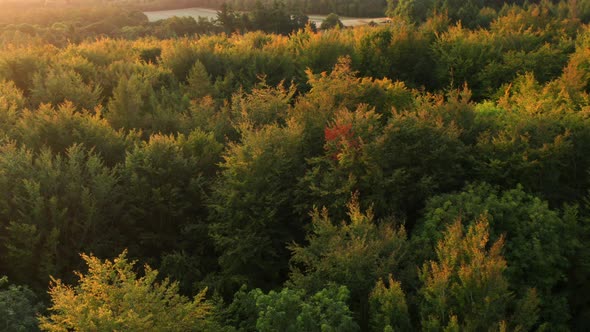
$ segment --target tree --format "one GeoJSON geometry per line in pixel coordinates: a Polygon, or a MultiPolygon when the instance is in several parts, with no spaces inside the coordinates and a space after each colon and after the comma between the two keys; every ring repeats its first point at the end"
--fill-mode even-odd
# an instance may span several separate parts
{"type": "Polygon", "coordinates": [[[128,138],[123,133],[115,131],[103,117],[101,113],[94,114],[87,112],[78,112],[72,103],[67,102],[55,108],[49,105],[43,105],[34,111],[25,110],[9,132],[11,137],[36,152],[49,148],[54,154],[64,154],[70,146],[77,144],[81,144],[92,150],[104,160],[107,165],[112,166],[123,161],[125,157],[125,151],[128,146],[128,138]]]}
{"type": "Polygon", "coordinates": [[[179,134],[175,137],[171,135],[152,135],[147,142],[139,142],[129,150],[121,170],[125,211],[120,229],[120,233],[131,254],[153,264],[160,264],[160,271],[174,275],[181,284],[181,290],[188,293],[193,292],[193,284],[216,266],[216,258],[208,233],[206,201],[217,170],[217,164],[221,159],[222,145],[216,142],[212,135],[195,129],[188,135],[179,134]]]}
{"type": "Polygon", "coordinates": [[[464,233],[460,218],[449,226],[444,233],[444,237],[438,243],[436,251],[436,260],[425,263],[420,274],[420,278],[424,284],[420,291],[422,297],[421,312],[421,320],[423,329],[430,331],[464,330],[471,331],[506,329],[508,325],[512,329],[530,330],[539,314],[536,309],[538,302],[534,291],[529,291],[523,301],[514,301],[504,274],[507,264],[501,254],[505,239],[500,238],[490,246],[488,245],[489,235],[489,223],[485,217],[481,217],[464,233]],[[516,313],[512,317],[508,314],[512,309],[516,313]]]}
{"type": "Polygon", "coordinates": [[[284,288],[279,291],[270,291],[267,295],[258,288],[246,293],[245,286],[235,294],[233,302],[229,306],[225,313],[226,321],[240,331],[259,331],[263,332],[280,331],[293,332],[297,331],[322,332],[330,332],[343,331],[347,332],[358,331],[359,327],[354,321],[347,304],[349,293],[345,286],[331,285],[315,293],[308,294],[303,290],[284,288]]]}
{"type": "Polygon", "coordinates": [[[36,294],[27,287],[23,286],[9,285],[6,276],[0,279],[0,330],[8,332],[33,331],[38,331],[38,324],[37,317],[43,308],[42,304],[38,300],[36,294]]]}
{"type": "Polygon", "coordinates": [[[221,5],[219,12],[218,10],[217,15],[216,22],[224,27],[226,33],[232,33],[240,28],[239,19],[239,15],[234,11],[230,5],[225,2],[221,5]]]}
{"type": "MultiPolygon", "coordinates": [[[[387,113],[387,106],[376,107],[373,111],[362,105],[354,112],[342,111],[329,114],[329,110],[309,114],[310,124],[306,134],[315,133],[320,119],[323,120],[324,154],[308,159],[312,167],[301,183],[312,198],[306,201],[326,206],[333,212],[346,203],[352,192],[360,191],[363,209],[372,204],[377,218],[393,215],[407,216],[411,223],[427,198],[436,192],[442,192],[461,187],[468,157],[466,146],[460,139],[461,131],[454,116],[444,107],[420,103],[418,111],[407,106],[413,101],[403,84],[392,84],[388,82],[375,82],[367,87],[363,79],[356,91],[347,94],[339,91],[339,82],[328,85],[324,100],[329,100],[330,96],[346,105],[357,100],[369,99],[362,87],[372,92],[373,101],[384,99],[380,104],[396,107],[399,111],[387,113]],[[334,124],[324,120],[334,118],[334,124]],[[340,97],[341,93],[347,97],[340,97]]],[[[452,112],[462,111],[453,107],[452,112]]],[[[318,91],[312,91],[314,98],[318,91]]],[[[305,115],[299,112],[297,116],[305,115]]]]}
{"type": "Polygon", "coordinates": [[[268,86],[264,81],[259,84],[249,93],[245,93],[241,91],[235,94],[232,99],[232,112],[237,123],[246,123],[256,128],[274,124],[283,125],[285,124],[292,100],[297,90],[292,86],[287,90],[282,83],[275,88],[268,86]]]}
{"type": "Polygon", "coordinates": [[[275,0],[264,2],[260,0],[256,0],[254,7],[249,16],[250,29],[255,30],[260,30],[269,33],[281,34],[286,35],[296,30],[305,28],[308,22],[308,17],[298,12],[294,12],[288,9],[284,1],[275,0]]]}
{"type": "MultiPolygon", "coordinates": [[[[299,200],[323,206],[331,213],[332,217],[341,218],[345,216],[345,211],[341,208],[349,203],[353,194],[359,192],[362,196],[359,203],[362,208],[367,208],[376,204],[376,197],[371,196],[378,182],[374,182],[375,163],[371,147],[381,132],[383,127],[381,115],[376,113],[374,109],[368,110],[366,106],[359,106],[356,110],[352,111],[345,109],[335,112],[334,119],[324,128],[324,150],[322,155],[308,159],[309,168],[306,174],[300,181],[300,186],[306,190],[302,192],[307,196],[299,200]]],[[[303,206],[307,209],[311,209],[311,206],[303,206]]]]}
{"type": "Polygon", "coordinates": [[[455,21],[461,21],[464,25],[473,27],[480,9],[484,7],[484,0],[469,0],[465,1],[451,0],[443,0],[439,8],[435,8],[439,11],[447,12],[450,18],[455,21]]]}
{"type": "Polygon", "coordinates": [[[399,80],[413,87],[425,86],[432,87],[438,82],[433,81],[432,73],[434,69],[434,60],[430,52],[432,42],[425,30],[426,26],[418,27],[410,23],[399,20],[393,25],[379,26],[366,32],[357,47],[359,65],[359,69],[364,75],[379,78],[387,77],[393,80],[399,80]]]}
{"type": "Polygon", "coordinates": [[[364,213],[360,210],[358,199],[354,198],[348,205],[348,215],[349,221],[338,224],[332,223],[325,209],[320,212],[317,208],[312,215],[312,230],[307,239],[308,245],[294,245],[290,247],[293,253],[291,264],[292,269],[289,284],[298,289],[303,289],[310,293],[319,291],[331,283],[347,286],[351,293],[350,304],[362,328],[366,329],[368,325],[368,302],[369,296],[378,280],[385,278],[391,273],[403,274],[406,262],[407,252],[405,231],[403,227],[395,228],[391,221],[375,222],[371,210],[364,213]]]}
{"type": "Polygon", "coordinates": [[[2,61],[0,63],[0,76],[3,80],[12,81],[20,91],[30,91],[33,85],[33,77],[39,72],[48,68],[46,51],[38,48],[25,50],[21,49],[4,54],[2,61]]]}
{"type": "Polygon", "coordinates": [[[79,280],[77,286],[68,286],[58,279],[53,279],[49,291],[52,303],[49,309],[50,313],[40,319],[40,328],[45,331],[61,331],[68,330],[87,331],[91,330],[96,331],[205,331],[212,327],[210,319],[212,307],[205,299],[206,289],[201,291],[192,301],[178,294],[178,284],[167,279],[157,283],[158,272],[146,265],[144,275],[140,277],[134,272],[135,262],[128,261],[125,251],[114,259],[102,261],[96,257],[81,254],[88,267],[87,274],[77,273],[79,280]]]}
{"type": "Polygon", "coordinates": [[[287,244],[302,237],[303,229],[302,218],[294,210],[292,203],[294,201],[297,179],[302,173],[304,162],[301,153],[301,126],[290,123],[285,127],[270,125],[257,129],[242,125],[240,129],[242,134],[241,143],[231,143],[224,156],[218,181],[214,186],[209,206],[211,214],[210,232],[221,255],[219,261],[223,271],[223,280],[233,291],[243,283],[265,289],[275,286],[287,277],[289,253],[286,248],[287,244]]]}
{"type": "Polygon", "coordinates": [[[186,82],[189,74],[198,60],[198,54],[197,50],[187,37],[183,39],[178,39],[174,41],[162,50],[162,54],[160,60],[161,65],[165,68],[169,69],[174,75],[177,81],[182,82],[186,82]]]}
{"type": "Polygon", "coordinates": [[[340,21],[340,19],[338,15],[334,13],[331,13],[325,18],[320,27],[320,29],[325,30],[327,30],[332,29],[337,27],[339,28],[343,28],[344,24],[340,21]]]}
{"type": "Polygon", "coordinates": [[[390,274],[386,284],[381,278],[377,283],[369,296],[370,316],[370,325],[371,331],[411,331],[410,317],[404,293],[399,282],[395,281],[390,274]]]}
{"type": "Polygon", "coordinates": [[[185,87],[186,94],[192,99],[199,99],[203,98],[207,96],[212,96],[214,91],[212,82],[210,77],[204,65],[198,60],[193,66],[190,71],[187,78],[187,84],[185,87]]]}
{"type": "Polygon", "coordinates": [[[424,22],[431,13],[433,9],[434,4],[434,0],[387,0],[387,15],[395,19],[396,17],[404,18],[410,21],[415,22],[424,22]]]}
{"type": "Polygon", "coordinates": [[[579,221],[577,227],[573,230],[572,237],[576,239],[576,244],[575,249],[570,258],[571,266],[567,274],[568,300],[572,317],[571,325],[573,330],[579,329],[590,324],[590,288],[586,282],[590,277],[590,249],[586,244],[590,239],[590,196],[587,195],[583,202],[579,212],[575,209],[573,214],[579,221]]]}
{"type": "MultiPolygon", "coordinates": [[[[189,100],[176,88],[172,89],[169,84],[162,85],[160,80],[171,73],[167,70],[163,70],[159,67],[155,69],[148,67],[145,71],[133,73],[120,79],[107,106],[105,117],[114,129],[123,129],[127,131],[142,130],[145,138],[154,133],[175,133],[180,130],[184,111],[188,108],[189,100]]],[[[193,63],[186,69],[187,73],[181,75],[187,75],[193,63]]]]}
{"type": "Polygon", "coordinates": [[[36,289],[44,288],[51,274],[69,279],[69,273],[80,264],[80,257],[75,253],[86,250],[102,254],[120,246],[118,224],[114,221],[120,218],[121,198],[118,183],[119,179],[116,171],[104,165],[102,159],[80,145],[74,145],[68,148],[63,155],[54,155],[49,149],[42,149],[38,154],[24,148],[17,148],[13,142],[0,146],[0,184],[5,190],[0,195],[0,223],[2,244],[0,248],[0,268],[3,273],[20,284],[26,284],[36,289]]]}
{"type": "Polygon", "coordinates": [[[155,92],[148,77],[138,74],[134,74],[129,77],[122,77],[113,93],[112,97],[108,103],[108,111],[105,117],[115,129],[126,128],[124,129],[141,128],[149,128],[150,124],[149,117],[155,112],[157,103],[155,92]]]}
{"type": "Polygon", "coordinates": [[[25,98],[22,92],[16,86],[12,81],[0,81],[0,133],[7,134],[13,130],[14,126],[21,114],[25,103],[25,98]]]}
{"type": "Polygon", "coordinates": [[[56,66],[48,70],[47,73],[38,73],[33,76],[33,85],[31,91],[31,103],[36,107],[43,103],[49,103],[56,106],[66,101],[71,101],[78,110],[84,109],[92,111],[97,106],[101,103],[101,96],[102,90],[99,85],[88,84],[83,81],[81,76],[73,70],[56,66]]]}
{"type": "Polygon", "coordinates": [[[480,216],[484,216],[489,227],[488,231],[491,241],[496,241],[505,235],[505,258],[508,263],[504,274],[510,283],[509,288],[518,296],[524,296],[531,288],[535,288],[541,303],[540,308],[543,320],[552,324],[554,329],[567,322],[568,310],[563,293],[556,291],[564,280],[565,274],[569,266],[568,257],[576,245],[575,229],[579,226],[575,216],[560,213],[549,208],[548,204],[537,197],[527,193],[520,186],[512,190],[500,191],[486,183],[467,186],[462,192],[436,196],[430,199],[425,209],[424,220],[417,228],[412,239],[413,245],[418,256],[427,259],[432,258],[436,241],[440,240],[444,229],[453,223],[456,217],[461,217],[469,225],[480,216]]]}
{"type": "Polygon", "coordinates": [[[337,287],[333,286],[319,291],[307,299],[303,298],[304,292],[299,290],[292,290],[285,288],[279,292],[272,291],[267,295],[262,294],[256,297],[256,303],[259,313],[256,325],[258,331],[264,332],[281,331],[340,332],[338,331],[349,332],[358,331],[358,326],[352,318],[352,314],[348,308],[347,303],[349,293],[345,286],[337,287]]]}
{"type": "Polygon", "coordinates": [[[524,296],[531,286],[535,288],[541,301],[541,317],[555,329],[565,326],[569,310],[563,293],[557,291],[565,281],[565,275],[571,263],[567,259],[575,247],[577,241],[575,229],[582,226],[583,221],[569,213],[561,215],[558,211],[549,208],[548,203],[531,194],[526,193],[521,186],[509,190],[501,191],[491,185],[483,183],[466,186],[462,192],[437,196],[430,199],[425,210],[423,222],[417,227],[412,240],[418,256],[430,257],[436,242],[441,238],[441,231],[450,224],[458,215],[467,220],[473,220],[483,214],[489,222],[489,232],[492,242],[498,239],[504,234],[506,238],[505,257],[508,263],[505,274],[510,283],[510,290],[519,296],[524,296]]]}
{"type": "MultiPolygon", "coordinates": [[[[460,192],[436,196],[430,199],[425,209],[424,220],[417,228],[413,240],[417,249],[421,248],[432,253],[436,242],[441,239],[442,231],[459,216],[465,220],[473,220],[483,214],[489,226],[489,233],[494,242],[502,236],[506,235],[505,256],[509,264],[506,274],[514,287],[522,288],[535,287],[540,291],[547,291],[561,280],[564,270],[568,267],[566,255],[572,242],[566,238],[569,233],[568,227],[557,211],[550,209],[547,203],[535,196],[527,193],[521,187],[501,192],[486,183],[469,185],[460,192]]],[[[429,254],[421,257],[432,257],[429,254]]]]}
{"type": "MultiPolygon", "coordinates": [[[[360,74],[352,69],[352,59],[348,57],[336,57],[332,59],[304,60],[315,62],[328,63],[332,69],[330,73],[314,74],[311,70],[307,70],[308,84],[312,89],[298,100],[290,115],[296,121],[304,126],[304,136],[306,153],[306,157],[313,157],[323,153],[323,146],[318,142],[325,142],[325,129],[333,122],[339,122],[338,115],[359,113],[357,117],[361,123],[366,124],[364,117],[372,123],[376,114],[370,116],[365,113],[377,113],[382,115],[382,119],[386,119],[390,114],[393,107],[399,110],[408,108],[413,102],[412,92],[401,82],[393,82],[388,79],[378,80],[366,77],[362,78],[356,77],[360,74]]],[[[308,51],[312,54],[318,51],[320,56],[324,57],[326,53],[320,50],[339,47],[332,44],[321,44],[318,50],[308,51]]],[[[309,200],[321,205],[325,203],[314,200],[309,200]]],[[[309,56],[306,51],[302,56],[309,56]]],[[[312,65],[306,62],[306,65],[312,65]]]]}

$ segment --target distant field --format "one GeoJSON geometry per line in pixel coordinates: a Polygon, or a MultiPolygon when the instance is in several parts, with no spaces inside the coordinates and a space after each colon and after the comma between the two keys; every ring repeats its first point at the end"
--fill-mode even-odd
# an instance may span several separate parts
{"type": "MultiPolygon", "coordinates": [[[[149,21],[156,21],[169,18],[175,16],[188,16],[196,18],[203,17],[214,19],[217,17],[217,11],[213,9],[201,8],[189,8],[183,9],[157,11],[143,12],[148,17],[149,21]]],[[[377,22],[385,21],[385,18],[360,18],[342,17],[341,20],[345,26],[358,26],[367,24],[372,21],[377,22]]],[[[319,26],[327,16],[324,15],[309,15],[310,20],[319,26]]]]}
{"type": "Polygon", "coordinates": [[[185,9],[168,10],[160,11],[155,11],[143,12],[148,18],[151,22],[165,19],[176,16],[182,17],[185,16],[193,17],[196,19],[199,17],[205,17],[211,19],[215,19],[217,16],[217,10],[204,8],[189,8],[185,9]]]}
{"type": "MultiPolygon", "coordinates": [[[[364,18],[344,17],[339,18],[344,25],[349,27],[369,24],[371,22],[379,23],[384,22],[388,19],[386,18],[364,18]]],[[[311,21],[316,23],[319,26],[327,16],[325,15],[308,15],[311,21]]]]}

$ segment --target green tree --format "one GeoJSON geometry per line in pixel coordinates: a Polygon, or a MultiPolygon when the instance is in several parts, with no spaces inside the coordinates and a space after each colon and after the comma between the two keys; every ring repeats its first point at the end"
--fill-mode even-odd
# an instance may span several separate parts
{"type": "Polygon", "coordinates": [[[256,332],[256,323],[259,313],[256,303],[256,298],[264,293],[260,289],[256,289],[249,291],[246,285],[242,285],[238,291],[233,294],[232,302],[225,307],[223,309],[220,316],[224,323],[228,326],[232,327],[241,332],[256,332]]]}
{"type": "Polygon", "coordinates": [[[308,17],[297,12],[294,12],[289,9],[284,1],[276,0],[268,1],[264,2],[260,0],[256,0],[254,7],[249,16],[251,25],[250,29],[255,30],[261,30],[265,32],[286,35],[296,30],[305,28],[308,22],[308,17]]]}
{"type": "Polygon", "coordinates": [[[358,331],[359,327],[354,320],[347,304],[349,293],[345,286],[331,285],[315,293],[308,294],[302,290],[284,288],[279,291],[270,291],[267,295],[258,288],[246,293],[244,286],[234,297],[234,301],[230,305],[226,314],[227,321],[240,331],[262,331],[266,332],[277,331],[305,331],[316,332],[358,331]]]}
{"type": "Polygon", "coordinates": [[[371,154],[375,156],[378,171],[373,173],[376,177],[373,181],[384,184],[377,190],[384,190],[380,193],[372,192],[377,210],[392,213],[398,213],[405,216],[410,220],[415,220],[417,210],[421,209],[427,198],[438,192],[445,192],[462,186],[464,179],[463,175],[468,164],[468,149],[461,139],[462,130],[457,124],[457,119],[452,116],[446,119],[449,114],[446,108],[431,108],[427,106],[414,111],[396,112],[385,127],[382,135],[375,142],[375,150],[371,154]]]}
{"type": "Polygon", "coordinates": [[[400,18],[404,18],[413,22],[424,22],[433,11],[435,2],[432,0],[387,0],[387,15],[393,19],[400,18]]]}
{"type": "Polygon", "coordinates": [[[324,19],[320,27],[320,29],[325,30],[336,28],[343,28],[344,26],[340,19],[338,15],[334,13],[331,13],[324,19]]]}
{"type": "Polygon", "coordinates": [[[80,262],[76,252],[88,250],[98,253],[108,252],[120,245],[117,226],[114,220],[118,220],[120,215],[120,192],[117,185],[119,180],[115,170],[105,166],[101,158],[77,145],[68,148],[63,155],[53,155],[50,150],[44,149],[36,154],[25,148],[17,148],[14,143],[6,143],[0,149],[0,183],[5,190],[0,197],[0,221],[2,244],[0,248],[0,270],[18,283],[27,284],[35,289],[44,288],[50,275],[69,277],[70,271],[78,266],[80,262]]]}
{"type": "Polygon", "coordinates": [[[189,107],[189,99],[185,98],[179,89],[172,89],[167,86],[158,86],[160,73],[148,73],[133,73],[128,77],[124,76],[119,82],[113,93],[113,97],[109,100],[105,117],[115,129],[124,129],[128,131],[137,130],[143,130],[146,139],[152,133],[176,133],[182,128],[181,124],[186,114],[182,113],[189,107]]]}
{"type": "Polygon", "coordinates": [[[575,208],[573,215],[578,221],[577,227],[573,230],[571,237],[576,239],[574,251],[570,257],[571,266],[567,274],[568,299],[572,318],[571,324],[572,330],[582,329],[590,323],[590,289],[586,282],[590,275],[590,249],[586,245],[590,238],[590,220],[589,215],[590,201],[590,197],[587,196],[584,200],[579,212],[575,208]]]}
{"type": "Polygon", "coordinates": [[[37,152],[47,148],[56,154],[64,154],[68,148],[75,144],[82,144],[86,147],[94,150],[110,167],[123,161],[125,156],[125,151],[128,146],[128,142],[133,136],[126,136],[121,132],[116,132],[103,117],[101,112],[94,114],[87,112],[78,112],[72,103],[67,102],[55,108],[49,105],[43,105],[33,111],[25,110],[9,132],[11,137],[15,139],[20,143],[37,152]]]}
{"type": "Polygon", "coordinates": [[[369,303],[369,296],[378,280],[385,278],[391,273],[403,274],[408,254],[407,249],[405,231],[403,227],[395,228],[390,221],[376,222],[370,210],[365,213],[361,211],[356,197],[348,205],[348,217],[350,221],[335,224],[330,220],[326,209],[320,211],[316,209],[312,215],[312,230],[307,239],[308,245],[292,245],[291,276],[289,283],[296,289],[305,289],[308,293],[317,292],[331,283],[347,286],[351,293],[351,308],[355,313],[361,327],[366,329],[368,325],[369,303]]]}
{"type": "MultiPolygon", "coordinates": [[[[361,106],[352,112],[345,109],[335,112],[334,119],[324,128],[324,150],[322,155],[308,159],[309,168],[305,176],[300,179],[300,185],[305,196],[299,199],[305,203],[310,202],[326,207],[335,218],[342,218],[345,214],[342,208],[350,201],[352,195],[357,191],[364,195],[359,203],[364,209],[376,203],[376,197],[370,196],[376,185],[374,173],[379,171],[375,169],[375,161],[371,151],[373,144],[383,129],[382,116],[376,113],[374,109],[368,110],[366,106],[361,106]]],[[[304,204],[302,208],[311,209],[312,207],[304,204]]]]}
{"type": "Polygon", "coordinates": [[[37,317],[41,312],[44,306],[38,300],[36,294],[27,287],[23,286],[9,285],[6,276],[0,279],[0,328],[2,331],[11,332],[38,331],[38,324],[37,317]]]}
{"type": "Polygon", "coordinates": [[[489,222],[492,239],[498,239],[502,234],[506,235],[506,258],[510,264],[506,272],[510,279],[524,286],[528,285],[543,289],[549,289],[561,279],[562,271],[568,264],[565,256],[568,251],[567,230],[568,225],[564,222],[558,212],[549,208],[546,202],[526,192],[520,187],[502,192],[487,184],[468,185],[462,192],[437,196],[430,199],[425,210],[425,220],[416,233],[417,247],[427,244],[427,250],[434,248],[434,243],[441,238],[440,232],[459,216],[468,221],[484,214],[489,222]]]}
{"type": "Polygon", "coordinates": [[[58,279],[53,279],[49,292],[53,304],[49,308],[50,314],[41,318],[40,328],[45,331],[62,331],[66,330],[87,331],[112,331],[117,330],[136,331],[205,331],[211,328],[210,318],[212,307],[205,299],[206,288],[192,300],[178,294],[178,284],[167,279],[157,283],[158,272],[146,265],[144,275],[140,277],[134,271],[135,262],[128,262],[125,251],[115,259],[102,261],[94,256],[81,255],[88,267],[87,274],[77,273],[79,280],[77,286],[68,286],[58,279]]]}
{"type": "Polygon", "coordinates": [[[187,80],[187,84],[185,87],[185,94],[189,96],[189,98],[197,100],[201,99],[207,96],[212,96],[214,91],[212,82],[210,77],[204,65],[198,60],[193,66],[188,74],[187,80]]]}
{"type": "Polygon", "coordinates": [[[227,2],[224,2],[221,6],[219,12],[218,10],[217,15],[216,22],[224,27],[226,33],[232,33],[240,28],[239,16],[227,2]]]}
{"type": "MultiPolygon", "coordinates": [[[[581,112],[576,111],[580,105],[581,100],[574,96],[578,101],[573,100],[566,87],[556,88],[556,84],[540,85],[531,74],[516,79],[495,107],[489,110],[487,115],[481,117],[481,124],[491,129],[480,136],[475,147],[476,164],[474,168],[479,179],[509,189],[521,184],[526,190],[532,192],[549,201],[551,206],[558,206],[568,202],[579,201],[586,193],[588,180],[586,171],[590,165],[590,161],[583,152],[590,142],[587,138],[590,133],[590,122],[581,116],[581,112]]],[[[583,95],[577,95],[583,99],[583,95]]]]}
{"type": "Polygon", "coordinates": [[[480,9],[484,7],[484,0],[470,0],[466,1],[450,0],[443,0],[440,4],[440,8],[437,8],[438,11],[443,11],[447,12],[450,18],[455,21],[461,21],[464,25],[473,27],[480,9]]]}
{"type": "Polygon", "coordinates": [[[101,95],[102,91],[100,86],[85,83],[80,75],[71,69],[63,68],[59,66],[50,69],[44,74],[38,73],[33,76],[33,85],[31,91],[31,104],[36,107],[43,103],[49,103],[56,106],[66,101],[71,101],[77,109],[81,109],[92,110],[101,103],[101,95]]]}
{"type": "Polygon", "coordinates": [[[148,78],[144,76],[134,74],[129,77],[122,77],[113,93],[112,97],[108,103],[108,111],[104,116],[115,129],[125,128],[126,129],[149,127],[149,117],[155,113],[157,101],[152,85],[148,78]]]}
{"type": "Polygon", "coordinates": [[[399,282],[395,281],[390,274],[386,284],[380,279],[377,283],[369,296],[370,314],[370,325],[371,331],[411,331],[410,318],[406,301],[405,295],[399,282]]]}
{"type": "Polygon", "coordinates": [[[47,50],[40,47],[35,48],[29,48],[25,50],[23,48],[8,50],[2,56],[2,61],[0,61],[0,78],[3,80],[12,81],[20,91],[30,91],[33,85],[33,77],[39,72],[48,68],[48,55],[54,52],[47,52],[47,50]]]}
{"type": "Polygon", "coordinates": [[[169,45],[162,50],[160,61],[161,66],[171,71],[174,75],[177,81],[185,83],[198,58],[198,53],[194,46],[190,42],[189,38],[184,38],[171,41],[169,45]]]}
{"type": "Polygon", "coordinates": [[[419,256],[431,258],[435,242],[441,239],[441,232],[459,216],[465,220],[473,220],[482,215],[489,226],[489,235],[493,242],[505,235],[505,255],[508,265],[503,273],[510,282],[510,289],[520,296],[524,295],[531,286],[537,289],[539,297],[543,302],[541,307],[544,320],[553,322],[557,326],[564,323],[564,319],[568,316],[563,299],[554,290],[562,281],[569,264],[567,259],[575,244],[572,228],[576,225],[576,220],[567,219],[548,207],[547,203],[532,195],[525,193],[521,187],[501,192],[486,184],[467,186],[462,192],[437,196],[429,201],[425,210],[425,219],[415,232],[412,241],[419,256]]]}
{"type": "MultiPolygon", "coordinates": [[[[311,199],[304,200],[329,207],[332,214],[349,199],[351,192],[359,191],[361,195],[361,204],[364,208],[373,205],[376,216],[380,218],[392,215],[403,216],[413,223],[426,199],[434,193],[447,191],[463,186],[465,168],[469,159],[468,150],[461,139],[462,131],[456,118],[469,117],[471,109],[462,102],[453,102],[454,108],[421,100],[416,101],[418,110],[408,106],[413,100],[404,86],[396,84],[384,92],[394,106],[399,106],[399,111],[380,114],[361,106],[354,112],[336,112],[334,124],[324,123],[323,134],[325,143],[323,155],[308,159],[312,167],[301,182],[311,199]]],[[[317,117],[324,114],[316,113],[309,115],[317,117]]]]}
{"type": "Polygon", "coordinates": [[[363,34],[361,40],[356,49],[358,53],[359,67],[360,72],[365,76],[380,78],[386,77],[395,80],[400,80],[412,87],[426,86],[428,88],[434,87],[438,82],[433,81],[434,60],[431,51],[431,39],[426,31],[428,26],[419,27],[399,20],[395,25],[380,26],[369,30],[363,34]]]}
{"type": "Polygon", "coordinates": [[[294,212],[292,202],[294,201],[297,177],[301,176],[304,164],[302,154],[301,127],[294,124],[282,128],[272,124],[259,129],[248,128],[245,124],[240,128],[242,136],[240,143],[231,143],[225,153],[219,178],[214,187],[209,206],[211,217],[210,233],[221,255],[219,262],[222,268],[225,282],[235,290],[239,285],[246,283],[255,287],[269,288],[287,278],[289,254],[286,246],[289,242],[302,237],[303,225],[301,216],[294,212]]]}
{"type": "Polygon", "coordinates": [[[345,286],[337,287],[333,286],[326,289],[321,290],[304,301],[302,291],[296,291],[285,288],[279,293],[272,291],[267,295],[261,295],[256,298],[256,304],[259,311],[259,316],[256,324],[257,330],[262,332],[281,331],[302,331],[333,332],[340,331],[347,332],[358,331],[358,326],[354,321],[347,305],[349,293],[345,286]]]}
{"type": "Polygon", "coordinates": [[[222,145],[215,141],[214,136],[195,129],[188,135],[152,135],[149,140],[136,143],[134,147],[129,149],[121,172],[125,211],[121,233],[131,254],[153,264],[160,264],[160,272],[174,275],[181,284],[183,292],[191,292],[195,282],[216,266],[216,259],[208,233],[206,201],[221,158],[222,145]]]}

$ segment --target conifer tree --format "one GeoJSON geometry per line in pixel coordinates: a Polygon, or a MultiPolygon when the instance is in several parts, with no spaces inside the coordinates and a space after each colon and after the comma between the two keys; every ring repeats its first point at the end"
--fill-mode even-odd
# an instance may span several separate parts
{"type": "Polygon", "coordinates": [[[302,237],[304,223],[293,208],[297,178],[301,175],[304,164],[301,152],[301,127],[291,123],[283,128],[273,124],[259,129],[249,128],[247,124],[241,125],[242,137],[241,143],[232,143],[224,155],[219,179],[214,186],[209,206],[211,214],[210,233],[221,255],[219,261],[223,271],[223,282],[235,289],[245,282],[252,287],[268,288],[285,279],[288,269],[288,251],[286,246],[291,242],[302,237]]]}
{"type": "Polygon", "coordinates": [[[186,92],[185,92],[188,97],[192,99],[197,100],[201,99],[207,96],[212,96],[214,91],[212,82],[210,77],[204,65],[198,60],[193,66],[188,74],[187,83],[185,87],[186,92]]]}
{"type": "Polygon", "coordinates": [[[104,115],[111,125],[116,129],[124,128],[128,130],[134,128],[150,128],[151,122],[156,111],[157,105],[156,96],[149,78],[138,74],[133,74],[129,77],[122,77],[114,91],[112,97],[108,103],[108,112],[104,115]]]}
{"type": "Polygon", "coordinates": [[[31,94],[31,104],[36,107],[43,103],[48,103],[57,106],[66,101],[72,102],[78,110],[83,109],[93,111],[96,106],[100,105],[102,90],[98,85],[89,84],[85,83],[80,75],[71,69],[59,67],[55,67],[48,70],[48,72],[43,74],[39,73],[33,76],[33,84],[31,94]]]}

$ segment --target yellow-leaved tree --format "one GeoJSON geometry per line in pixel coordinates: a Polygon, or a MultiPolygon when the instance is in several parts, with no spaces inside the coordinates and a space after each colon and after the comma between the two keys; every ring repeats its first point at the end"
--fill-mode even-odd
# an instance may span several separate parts
{"type": "Polygon", "coordinates": [[[209,317],[213,306],[204,300],[206,289],[202,291],[192,300],[178,294],[178,284],[167,279],[157,283],[158,272],[146,265],[144,275],[138,278],[134,270],[135,262],[127,260],[125,251],[113,260],[102,261],[97,257],[81,254],[88,267],[87,274],[77,273],[80,282],[76,287],[63,284],[61,280],[53,280],[49,292],[52,302],[48,315],[40,318],[40,328],[45,331],[192,331],[203,331],[215,329],[209,317]]]}
{"type": "Polygon", "coordinates": [[[422,327],[424,331],[528,331],[534,327],[538,319],[538,298],[534,289],[530,289],[523,298],[517,299],[509,289],[509,284],[504,274],[507,266],[502,254],[504,237],[489,245],[489,222],[485,216],[481,216],[476,223],[468,227],[465,233],[460,219],[448,227],[436,250],[437,259],[424,264],[420,276],[424,284],[420,292],[422,299],[421,307],[422,327]]]}

